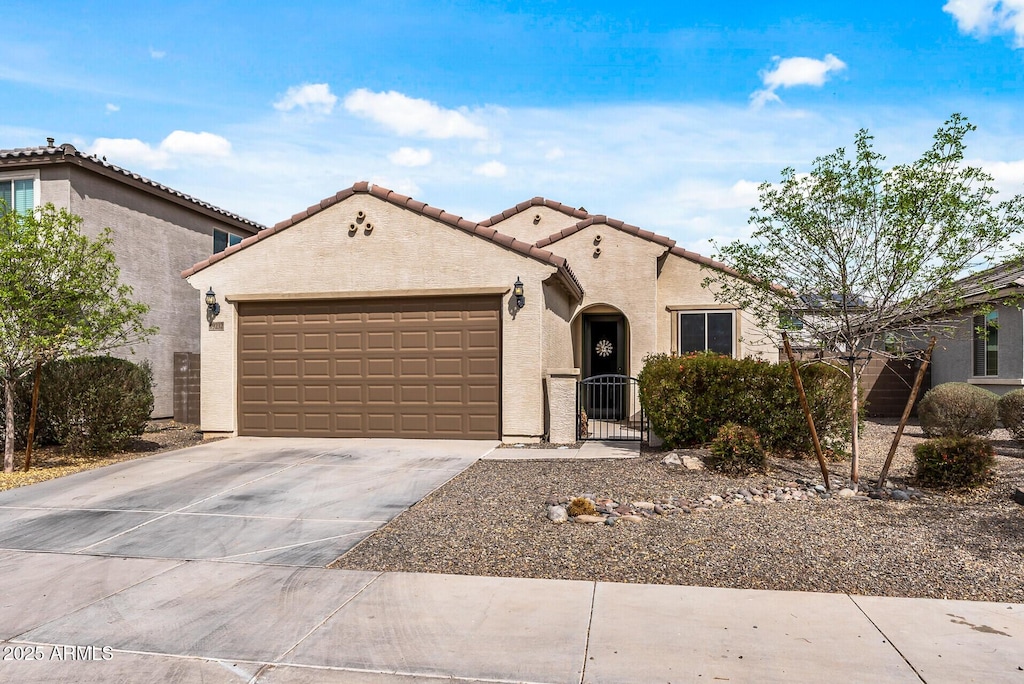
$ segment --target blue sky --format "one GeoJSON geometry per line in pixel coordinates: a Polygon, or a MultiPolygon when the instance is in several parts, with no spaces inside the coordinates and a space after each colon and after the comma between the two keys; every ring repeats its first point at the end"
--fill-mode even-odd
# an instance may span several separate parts
{"type": "Polygon", "coordinates": [[[257,221],[272,224],[358,180],[370,180],[476,221],[538,194],[667,234],[689,248],[711,254],[710,240],[743,238],[759,182],[776,179],[784,166],[807,168],[814,157],[848,144],[861,126],[875,133],[877,149],[894,162],[909,160],[925,150],[935,129],[953,112],[965,113],[980,129],[968,141],[968,157],[993,173],[1002,192],[1024,192],[1024,0],[959,0],[924,2],[655,3],[651,2],[311,2],[301,3],[185,2],[46,2],[5,4],[5,30],[0,41],[0,148],[40,145],[48,135],[257,221]]]}

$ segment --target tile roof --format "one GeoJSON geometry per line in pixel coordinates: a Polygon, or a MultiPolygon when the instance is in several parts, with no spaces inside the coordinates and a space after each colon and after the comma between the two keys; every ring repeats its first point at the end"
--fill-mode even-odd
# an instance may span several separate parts
{"type": "Polygon", "coordinates": [[[739,276],[738,272],[725,264],[677,246],[675,241],[669,238],[624,222],[620,220],[609,218],[603,215],[587,215],[587,217],[577,223],[536,242],[536,246],[544,248],[554,243],[593,225],[606,225],[626,233],[637,236],[667,248],[670,253],[701,265],[715,269],[731,275],[739,276]]]}
{"type": "Polygon", "coordinates": [[[188,204],[233,224],[237,227],[250,232],[261,231],[264,226],[241,216],[227,211],[209,203],[112,164],[101,158],[80,152],[70,142],[61,145],[8,149],[0,150],[0,169],[6,166],[30,166],[40,163],[74,163],[85,168],[89,168],[110,178],[135,185],[149,192],[167,197],[180,204],[188,204]]]}
{"type": "Polygon", "coordinates": [[[272,235],[288,228],[356,194],[368,194],[395,205],[432,218],[467,233],[489,240],[513,251],[555,267],[567,287],[578,297],[582,297],[584,290],[564,258],[558,256],[549,251],[498,232],[493,228],[476,223],[377,185],[372,185],[366,181],[357,183],[271,227],[241,241],[182,272],[182,277],[187,277],[232,254],[272,235]]]}
{"type": "Polygon", "coordinates": [[[483,221],[479,225],[489,227],[514,216],[519,213],[526,211],[534,207],[542,206],[553,209],[574,218],[580,219],[584,219],[590,216],[583,208],[577,208],[566,205],[539,196],[518,204],[514,207],[510,208],[483,221]]]}

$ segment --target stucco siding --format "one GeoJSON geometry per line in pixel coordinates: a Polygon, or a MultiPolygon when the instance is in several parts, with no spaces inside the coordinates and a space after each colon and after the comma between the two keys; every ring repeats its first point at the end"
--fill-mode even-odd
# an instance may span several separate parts
{"type": "Polygon", "coordinates": [[[973,316],[965,315],[957,326],[955,334],[949,337],[939,337],[933,354],[931,369],[932,387],[949,382],[969,382],[1001,395],[1014,389],[1021,389],[1024,384],[1024,319],[1021,311],[1015,307],[998,305],[995,309],[999,313],[998,350],[998,376],[977,377],[973,375],[973,316]]]}
{"type": "MultiPolygon", "coordinates": [[[[575,224],[581,220],[546,206],[536,206],[520,212],[493,225],[497,231],[529,243],[534,243],[575,224]]],[[[567,257],[556,249],[556,253],[567,257]]]]}
{"type": "Polygon", "coordinates": [[[245,235],[213,219],[147,193],[77,167],[63,166],[60,171],[70,171],[68,180],[47,181],[44,197],[52,197],[55,205],[62,206],[83,218],[82,233],[95,238],[107,227],[111,228],[112,246],[120,271],[121,281],[133,288],[135,298],[151,307],[145,322],[160,329],[147,343],[134,346],[134,355],[127,349],[118,350],[117,355],[137,361],[149,359],[154,373],[154,417],[169,417],[173,411],[173,356],[175,352],[200,353],[199,328],[202,320],[196,309],[195,291],[180,278],[180,271],[212,254],[214,227],[245,235]],[[61,194],[68,198],[60,202],[61,194]]]}
{"type": "Polygon", "coordinates": [[[566,258],[585,288],[585,295],[574,311],[575,367],[581,367],[582,361],[580,314],[619,311],[625,316],[628,352],[626,374],[635,375],[642,367],[643,356],[655,348],[656,341],[657,259],[666,249],[662,246],[603,224],[594,224],[546,247],[566,258]]]}
{"type": "MultiPolygon", "coordinates": [[[[670,254],[664,262],[657,284],[657,308],[658,330],[656,351],[663,353],[669,353],[676,350],[677,343],[674,337],[676,328],[673,324],[673,317],[679,314],[675,311],[669,311],[673,307],[705,307],[709,309],[737,309],[716,301],[713,288],[705,288],[701,285],[709,273],[698,264],[679,256],[670,254]]],[[[755,356],[773,361],[778,358],[778,348],[776,343],[769,339],[757,325],[753,316],[741,311],[737,321],[738,357],[755,356]]]]}
{"type": "Polygon", "coordinates": [[[392,205],[367,194],[357,194],[189,276],[194,303],[211,285],[222,304],[223,331],[211,331],[203,324],[202,390],[204,431],[236,432],[236,307],[237,299],[339,297],[377,293],[407,297],[425,292],[501,290],[502,331],[502,436],[539,438],[544,431],[543,344],[546,313],[544,283],[555,271],[554,267],[529,258],[415,212],[392,205]],[[526,288],[526,306],[514,315],[509,306],[510,289],[518,276],[526,288]]]}

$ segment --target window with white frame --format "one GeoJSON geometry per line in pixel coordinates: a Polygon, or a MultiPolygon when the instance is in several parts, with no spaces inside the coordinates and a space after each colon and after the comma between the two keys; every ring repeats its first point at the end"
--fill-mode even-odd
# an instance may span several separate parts
{"type": "Polygon", "coordinates": [[[679,311],[678,326],[679,354],[708,351],[734,357],[735,316],[733,311],[715,311],[679,311]]]}
{"type": "Polygon", "coordinates": [[[973,316],[973,336],[974,376],[998,376],[998,312],[994,311],[984,315],[973,316]]]}
{"type": "Polygon", "coordinates": [[[213,248],[213,253],[216,254],[224,251],[230,246],[240,243],[243,239],[242,237],[222,231],[218,229],[214,229],[213,234],[214,243],[213,248]]]}
{"type": "Polygon", "coordinates": [[[26,213],[35,208],[35,182],[33,178],[0,178],[0,205],[7,211],[15,211],[19,213],[26,213]]]}

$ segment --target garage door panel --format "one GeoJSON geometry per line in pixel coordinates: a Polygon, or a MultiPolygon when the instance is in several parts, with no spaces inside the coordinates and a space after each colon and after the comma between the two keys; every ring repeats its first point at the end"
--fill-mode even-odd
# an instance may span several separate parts
{"type": "Polygon", "coordinates": [[[239,313],[239,422],[242,435],[498,438],[500,431],[500,298],[482,296],[462,298],[427,298],[241,303],[239,313]]]}
{"type": "Polygon", "coordinates": [[[402,358],[400,361],[400,374],[403,379],[420,378],[426,378],[428,374],[429,363],[427,358],[402,358]]]}
{"type": "Polygon", "coordinates": [[[443,377],[458,377],[460,378],[464,376],[464,359],[460,357],[458,358],[437,358],[433,359],[434,365],[433,376],[438,378],[443,377]]]}
{"type": "Polygon", "coordinates": [[[357,404],[363,404],[366,400],[363,392],[364,388],[362,385],[336,385],[334,389],[334,399],[335,403],[344,405],[357,404]]]}
{"type": "Polygon", "coordinates": [[[364,376],[363,365],[363,360],[359,358],[336,358],[334,361],[334,377],[341,379],[353,379],[361,381],[364,376]]]}
{"type": "Polygon", "coordinates": [[[399,389],[400,402],[404,408],[412,405],[429,403],[429,389],[427,385],[418,385],[400,384],[399,389]]]}

